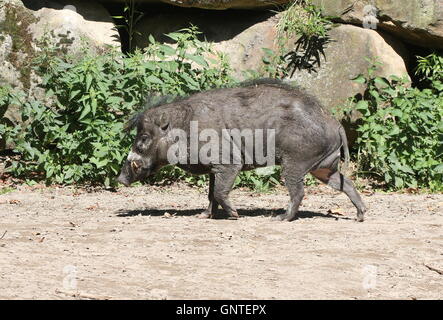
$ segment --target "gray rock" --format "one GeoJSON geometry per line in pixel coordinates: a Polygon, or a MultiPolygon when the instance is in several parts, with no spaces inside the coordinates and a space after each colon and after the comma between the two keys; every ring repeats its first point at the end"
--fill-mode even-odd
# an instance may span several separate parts
{"type": "Polygon", "coordinates": [[[376,28],[387,32],[409,43],[430,48],[443,48],[443,0],[376,0],[372,1],[362,0],[313,0],[313,3],[323,7],[325,14],[337,17],[336,21],[355,24],[361,26],[376,13],[376,17],[378,21],[376,28]],[[368,9],[372,3],[376,10],[375,12],[368,9]]]}
{"type": "Polygon", "coordinates": [[[43,7],[38,10],[34,13],[38,20],[38,22],[32,25],[30,29],[34,39],[40,39],[45,33],[50,32],[54,33],[55,41],[66,40],[66,36],[73,43],[70,47],[70,51],[76,51],[83,45],[82,39],[92,46],[98,49],[109,46],[120,47],[118,31],[114,27],[113,21],[106,9],[98,3],[94,2],[86,2],[75,0],[60,1],[51,8],[43,7]]]}
{"type": "Polygon", "coordinates": [[[406,65],[408,59],[407,52],[403,45],[387,34],[380,33],[374,30],[365,29],[350,25],[341,25],[330,32],[331,41],[325,49],[325,53],[326,59],[321,58],[321,64],[317,72],[299,71],[295,73],[291,80],[294,80],[314,95],[319,98],[322,103],[330,109],[345,102],[347,98],[363,91],[363,86],[351,80],[361,74],[366,74],[370,63],[365,59],[377,60],[383,64],[378,71],[378,75],[385,77],[392,75],[400,76],[408,76],[406,65]]]}
{"type": "MultiPolygon", "coordinates": [[[[164,3],[184,7],[191,7],[205,9],[221,10],[230,9],[264,9],[275,8],[279,5],[290,3],[293,0],[138,0],[139,3],[146,4],[153,4],[164,3]]],[[[108,0],[107,2],[125,3],[125,0],[108,0]]]]}

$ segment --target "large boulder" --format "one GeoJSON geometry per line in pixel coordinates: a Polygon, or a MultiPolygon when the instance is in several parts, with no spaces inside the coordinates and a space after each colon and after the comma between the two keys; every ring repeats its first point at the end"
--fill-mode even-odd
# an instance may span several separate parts
{"type": "Polygon", "coordinates": [[[28,29],[30,25],[36,22],[36,17],[24,7],[22,2],[18,0],[0,0],[1,3],[0,8],[0,85],[8,84],[14,86],[25,87],[29,87],[31,69],[25,70],[25,67],[32,58],[35,50],[32,44],[32,36],[30,36],[28,29]]]}
{"type": "Polygon", "coordinates": [[[325,58],[321,58],[320,65],[315,72],[311,72],[304,70],[295,72],[291,79],[304,87],[320,100],[324,105],[330,108],[343,104],[347,98],[363,91],[363,86],[351,80],[361,74],[366,74],[371,61],[378,61],[382,63],[378,71],[378,75],[386,77],[391,75],[402,76],[408,76],[407,67],[408,55],[406,50],[402,44],[389,35],[380,32],[351,25],[341,25],[330,31],[330,37],[332,41],[325,47],[325,58]]]}
{"type": "Polygon", "coordinates": [[[275,15],[271,12],[251,11],[246,15],[241,11],[212,11],[194,10],[185,13],[178,11],[168,11],[152,15],[145,15],[136,26],[135,44],[142,47],[148,44],[148,35],[152,34],[157,41],[167,42],[169,37],[163,36],[167,33],[173,32],[191,25],[196,25],[203,34],[202,38],[210,42],[219,42],[225,40],[231,39],[244,30],[246,30],[261,22],[266,22],[266,20],[275,15]]]}
{"type": "MultiPolygon", "coordinates": [[[[395,36],[404,40],[409,43],[425,47],[443,49],[443,0],[375,0],[371,1],[357,0],[313,0],[313,3],[324,8],[324,13],[331,16],[335,16],[337,21],[360,25],[361,26],[370,20],[373,14],[378,21],[374,27],[382,30],[387,31],[395,36]],[[371,10],[368,6],[371,2],[377,10],[371,10]]],[[[375,25],[370,22],[368,25],[375,25]]]]}
{"type": "Polygon", "coordinates": [[[137,27],[138,34],[135,37],[135,44],[139,47],[144,47],[148,45],[148,35],[152,35],[157,41],[164,42],[169,42],[171,41],[165,34],[190,26],[190,24],[197,26],[202,34],[201,39],[213,43],[214,49],[226,53],[230,60],[231,65],[239,77],[242,71],[249,69],[255,69],[261,64],[263,53],[262,48],[276,48],[275,42],[276,34],[275,25],[279,19],[268,12],[251,12],[247,15],[242,14],[242,12],[228,11],[225,12],[195,12],[189,13],[185,16],[177,12],[163,13],[151,17],[147,16],[141,20],[137,27]]]}
{"type": "Polygon", "coordinates": [[[57,2],[39,1],[50,5],[48,6],[36,6],[37,1],[33,1],[33,7],[39,10],[34,11],[37,22],[29,27],[34,39],[39,39],[46,33],[50,31],[57,40],[65,40],[68,35],[71,43],[70,50],[78,50],[82,45],[82,41],[86,41],[89,46],[99,50],[108,46],[120,46],[119,39],[119,35],[116,29],[112,18],[108,12],[100,3],[91,1],[87,2],[76,0],[58,0],[57,2]]]}
{"type": "Polygon", "coordinates": [[[30,62],[39,50],[38,41],[46,34],[54,44],[65,43],[71,52],[76,52],[82,45],[83,40],[89,48],[99,50],[111,46],[120,46],[118,33],[115,29],[112,19],[106,9],[98,3],[75,0],[66,1],[62,0],[56,2],[48,1],[38,1],[0,0],[0,85],[8,85],[27,89],[31,88],[34,77],[29,66],[30,62]]]}

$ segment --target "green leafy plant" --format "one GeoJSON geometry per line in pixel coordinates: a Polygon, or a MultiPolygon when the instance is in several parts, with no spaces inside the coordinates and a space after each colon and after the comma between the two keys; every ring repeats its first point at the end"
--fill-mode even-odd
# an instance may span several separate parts
{"type": "Polygon", "coordinates": [[[273,77],[282,77],[291,76],[298,70],[307,70],[314,73],[321,64],[321,56],[325,57],[324,49],[330,40],[328,34],[333,25],[329,17],[322,16],[321,8],[316,6],[309,0],[295,0],[287,6],[283,12],[277,25],[277,34],[278,48],[277,53],[267,48],[263,60],[265,67],[265,73],[273,77]],[[287,42],[297,38],[292,48],[287,42]]]}
{"type": "Polygon", "coordinates": [[[369,69],[367,75],[359,75],[354,81],[365,85],[366,89],[363,95],[352,98],[345,112],[349,118],[353,112],[358,111],[361,115],[357,123],[358,137],[355,146],[359,172],[368,175],[374,176],[385,184],[389,189],[416,188],[426,188],[434,191],[443,190],[443,94],[440,87],[435,87],[439,80],[435,80],[430,87],[422,90],[411,87],[407,79],[393,76],[389,78],[379,77],[375,74],[379,64],[374,64],[369,69]]]}
{"type": "Polygon", "coordinates": [[[7,99],[21,108],[21,116],[24,126],[2,126],[0,134],[16,145],[14,152],[20,156],[19,160],[13,161],[7,169],[15,176],[24,177],[29,180],[43,180],[49,183],[67,184],[78,183],[103,183],[108,186],[112,185],[132,142],[133,134],[126,134],[123,129],[125,123],[132,113],[142,105],[148,93],[183,95],[217,86],[222,86],[232,81],[226,62],[216,60],[217,54],[197,40],[198,30],[193,27],[168,35],[177,42],[174,46],[157,43],[151,37],[150,44],[143,53],[139,50],[127,56],[111,51],[98,56],[90,53],[85,49],[81,55],[59,55],[57,49],[48,44],[34,62],[34,68],[42,78],[42,85],[46,92],[46,98],[42,101],[30,99],[23,91],[7,92],[7,99]],[[210,55],[216,58],[209,59],[210,55]]]}
{"type": "Polygon", "coordinates": [[[9,108],[10,92],[10,87],[2,86],[0,86],[0,147],[2,150],[5,146],[4,132],[6,131],[6,128],[9,123],[8,122],[4,117],[5,111],[6,113],[8,106],[9,108]]]}
{"type": "Polygon", "coordinates": [[[135,35],[142,35],[135,28],[139,21],[144,17],[144,13],[137,9],[137,0],[125,0],[125,5],[123,11],[123,15],[117,16],[112,16],[112,18],[117,19],[123,21],[123,24],[114,25],[118,29],[123,29],[126,33],[128,37],[128,51],[132,53],[135,48],[133,43],[135,35]]]}
{"type": "Polygon", "coordinates": [[[11,187],[3,187],[1,188],[0,189],[0,195],[2,195],[15,191],[15,189],[11,187]]]}
{"type": "Polygon", "coordinates": [[[6,110],[7,105],[9,100],[9,94],[11,90],[10,87],[4,86],[0,86],[0,118],[2,117],[6,110]]]}
{"type": "Polygon", "coordinates": [[[147,61],[147,68],[151,69],[149,79],[156,85],[153,90],[164,94],[168,94],[172,93],[182,95],[191,93],[216,87],[224,87],[236,81],[231,75],[232,71],[225,55],[212,50],[210,44],[203,42],[198,39],[199,31],[194,25],[176,32],[170,33],[166,35],[175,42],[173,45],[158,43],[152,36],[149,36],[149,45],[144,51],[147,61]]]}
{"type": "Polygon", "coordinates": [[[443,91],[443,56],[436,53],[433,53],[425,57],[417,56],[418,62],[417,67],[415,73],[420,79],[423,82],[428,86],[438,91],[443,91]]]}
{"type": "Polygon", "coordinates": [[[280,184],[281,178],[281,170],[280,166],[274,166],[270,167],[258,168],[254,170],[241,172],[239,176],[236,179],[234,185],[236,187],[244,187],[248,188],[257,192],[267,192],[271,190],[275,186],[280,184]]]}

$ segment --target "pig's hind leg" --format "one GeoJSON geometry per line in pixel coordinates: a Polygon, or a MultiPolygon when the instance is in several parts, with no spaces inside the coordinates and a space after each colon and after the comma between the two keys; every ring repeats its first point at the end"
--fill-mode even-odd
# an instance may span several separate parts
{"type": "Polygon", "coordinates": [[[316,170],[311,171],[311,174],[324,183],[336,190],[344,192],[346,194],[357,209],[357,221],[362,222],[364,221],[364,215],[367,210],[359,194],[353,185],[352,181],[339,172],[338,167],[340,160],[339,154],[334,157],[327,158],[323,163],[318,166],[316,170]]]}

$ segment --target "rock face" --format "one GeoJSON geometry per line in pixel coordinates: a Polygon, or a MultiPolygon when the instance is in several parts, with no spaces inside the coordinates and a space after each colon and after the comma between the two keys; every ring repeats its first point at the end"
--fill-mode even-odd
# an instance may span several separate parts
{"type": "Polygon", "coordinates": [[[31,24],[36,22],[35,17],[26,10],[21,2],[17,0],[2,1],[0,8],[0,85],[5,84],[9,84],[13,86],[30,86],[30,72],[23,67],[28,63],[29,58],[33,56],[34,50],[32,43],[32,38],[29,34],[28,28],[31,24]]]}
{"type": "Polygon", "coordinates": [[[176,31],[183,28],[188,27],[192,24],[197,26],[204,36],[201,38],[211,42],[219,42],[231,39],[243,31],[270,18],[273,14],[268,12],[252,11],[245,15],[243,11],[198,11],[194,10],[184,15],[177,11],[161,13],[151,16],[146,16],[137,24],[136,29],[141,34],[135,34],[135,44],[140,47],[146,46],[148,42],[147,35],[151,34],[159,41],[164,42],[171,41],[164,34],[176,31]]]}
{"type": "Polygon", "coordinates": [[[29,27],[34,39],[39,39],[48,31],[53,31],[56,37],[62,37],[65,35],[72,39],[72,45],[69,50],[77,50],[81,45],[81,38],[84,38],[92,47],[101,48],[108,46],[120,46],[118,33],[114,26],[111,16],[103,6],[96,2],[87,2],[76,0],[60,0],[55,3],[51,3],[51,7],[42,7],[33,13],[38,22],[29,27]]]}
{"type": "Polygon", "coordinates": [[[18,0],[0,0],[0,59],[0,84],[7,84],[24,88],[31,88],[32,76],[30,68],[26,68],[38,50],[37,40],[47,33],[53,43],[65,42],[70,43],[69,50],[74,51],[80,47],[82,41],[86,41],[89,47],[99,49],[108,46],[120,46],[118,39],[118,33],[114,28],[111,18],[104,7],[97,3],[87,3],[75,0],[54,2],[44,1],[33,1],[31,6],[24,0],[28,7],[18,0]]]}
{"type": "Polygon", "coordinates": [[[332,108],[343,103],[347,98],[363,91],[363,87],[351,80],[362,73],[365,75],[370,64],[365,58],[372,60],[378,60],[383,64],[378,71],[380,76],[388,76],[392,75],[401,76],[407,75],[407,70],[406,65],[408,58],[406,50],[401,43],[397,41],[389,35],[385,34],[381,34],[374,30],[364,29],[350,25],[342,25],[331,30],[330,36],[333,41],[326,47],[325,52],[326,59],[322,58],[321,65],[316,72],[300,71],[296,72],[292,78],[299,84],[304,87],[320,100],[327,107],[332,108]]]}
{"type": "MultiPolygon", "coordinates": [[[[149,4],[158,3],[160,2],[183,7],[191,7],[205,9],[221,10],[228,9],[260,9],[275,8],[276,6],[285,4],[291,2],[291,0],[139,0],[140,3],[149,4]]],[[[125,0],[109,0],[108,2],[116,2],[125,3],[125,0]]]]}
{"type": "MultiPolygon", "coordinates": [[[[385,76],[393,75],[402,76],[408,73],[406,66],[408,58],[408,54],[402,43],[396,40],[387,34],[351,25],[342,25],[331,30],[330,35],[331,41],[325,48],[326,59],[322,59],[318,72],[298,71],[290,78],[319,98],[326,107],[331,109],[344,102],[349,97],[362,91],[362,87],[350,80],[361,73],[365,73],[370,63],[364,58],[377,59],[384,64],[380,70],[380,75],[385,76]]],[[[214,49],[227,54],[237,77],[241,77],[242,71],[251,70],[259,70],[263,65],[262,59],[264,55],[262,48],[270,48],[277,52],[277,28],[278,16],[266,16],[258,14],[254,17],[250,16],[241,22],[245,23],[241,26],[230,23],[223,24],[223,21],[230,21],[228,16],[192,16],[181,20],[179,15],[162,15],[157,17],[147,18],[140,23],[145,27],[139,29],[143,35],[142,39],[147,39],[148,31],[159,25],[160,21],[168,21],[167,25],[163,23],[163,28],[156,28],[153,36],[162,41],[167,41],[160,35],[185,27],[190,22],[198,26],[207,40],[213,42],[214,49]]],[[[147,42],[137,42],[142,46],[147,42]]]]}
{"type": "Polygon", "coordinates": [[[216,50],[226,53],[229,57],[230,63],[237,76],[241,76],[241,71],[249,69],[255,69],[261,65],[263,53],[262,48],[275,48],[276,29],[274,28],[278,20],[269,13],[265,12],[251,12],[246,16],[240,12],[227,12],[211,12],[207,13],[195,12],[189,14],[185,17],[179,13],[166,13],[150,17],[145,17],[138,25],[137,30],[141,35],[135,36],[135,42],[138,47],[145,47],[148,43],[148,35],[152,34],[157,41],[164,42],[171,41],[164,34],[178,30],[187,27],[191,24],[197,26],[202,33],[202,39],[213,43],[216,50]]]}
{"type": "Polygon", "coordinates": [[[376,9],[376,18],[378,21],[376,27],[404,40],[409,43],[425,47],[443,49],[443,0],[375,0],[371,1],[365,0],[312,0],[315,4],[323,7],[325,14],[337,17],[336,21],[354,24],[361,26],[370,19],[371,11],[367,6],[372,3],[376,9]]]}

